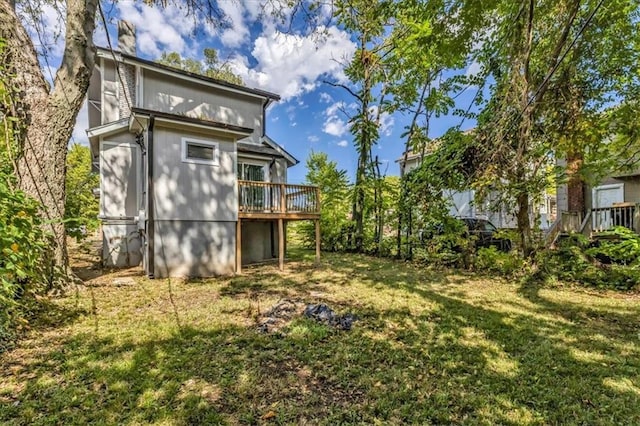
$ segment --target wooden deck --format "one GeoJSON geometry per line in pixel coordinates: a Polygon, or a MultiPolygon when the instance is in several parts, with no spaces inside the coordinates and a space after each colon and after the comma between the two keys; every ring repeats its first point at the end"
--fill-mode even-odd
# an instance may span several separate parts
{"type": "Polygon", "coordinates": [[[238,196],[239,202],[238,219],[236,227],[236,273],[241,273],[242,247],[241,243],[242,229],[242,222],[249,220],[272,220],[277,222],[278,228],[279,268],[284,270],[284,252],[285,248],[284,229],[284,222],[294,220],[313,220],[315,224],[316,262],[320,261],[320,193],[319,188],[315,186],[238,180],[238,196]]]}
{"type": "Polygon", "coordinates": [[[239,195],[239,217],[245,219],[276,219],[281,218],[289,220],[297,220],[320,219],[320,193],[319,188],[314,186],[250,181],[238,180],[239,195]]]}

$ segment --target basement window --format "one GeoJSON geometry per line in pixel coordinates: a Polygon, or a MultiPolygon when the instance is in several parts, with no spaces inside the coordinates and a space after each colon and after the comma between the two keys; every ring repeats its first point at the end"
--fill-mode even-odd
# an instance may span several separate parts
{"type": "Polygon", "coordinates": [[[182,138],[182,161],[184,162],[209,165],[219,165],[219,150],[218,143],[210,141],[188,138],[182,138]]]}

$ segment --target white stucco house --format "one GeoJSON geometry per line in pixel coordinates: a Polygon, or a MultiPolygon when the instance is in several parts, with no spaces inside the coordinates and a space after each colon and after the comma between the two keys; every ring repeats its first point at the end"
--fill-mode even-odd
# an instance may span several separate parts
{"type": "Polygon", "coordinates": [[[287,184],[287,169],[299,162],[281,146],[265,134],[265,117],[268,106],[280,99],[278,95],[261,90],[249,88],[171,68],[136,56],[134,28],[129,23],[119,22],[119,51],[99,48],[88,92],[89,116],[88,135],[92,154],[100,175],[100,214],[103,242],[102,256],[105,266],[122,267],[141,265],[150,277],[183,276],[207,276],[239,272],[243,264],[278,258],[282,267],[284,257],[286,224],[290,220],[315,220],[319,236],[319,193],[316,187],[287,184]]]}

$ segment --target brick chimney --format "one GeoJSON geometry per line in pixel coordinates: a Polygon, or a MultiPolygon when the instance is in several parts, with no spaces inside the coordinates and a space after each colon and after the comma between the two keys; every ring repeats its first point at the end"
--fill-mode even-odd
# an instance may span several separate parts
{"type": "MultiPolygon", "coordinates": [[[[128,117],[131,113],[130,108],[136,106],[136,85],[135,67],[128,64],[118,63],[119,72],[124,84],[122,84],[118,80],[119,94],[119,114],[120,118],[128,117]]],[[[118,23],[118,48],[121,53],[133,56],[136,56],[136,41],[135,26],[128,21],[120,20],[118,23]]]]}

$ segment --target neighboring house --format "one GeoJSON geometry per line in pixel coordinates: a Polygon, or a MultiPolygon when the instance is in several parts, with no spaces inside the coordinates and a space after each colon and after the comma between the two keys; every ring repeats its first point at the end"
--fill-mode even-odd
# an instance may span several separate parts
{"type": "Polygon", "coordinates": [[[265,111],[270,104],[280,98],[275,94],[232,84],[168,67],[135,56],[135,31],[129,23],[119,22],[119,53],[98,47],[96,64],[88,89],[90,146],[100,174],[100,215],[103,238],[103,261],[106,266],[120,267],[141,265],[150,277],[181,276],[207,276],[239,272],[243,264],[279,257],[282,268],[285,248],[285,227],[288,220],[315,219],[317,237],[319,233],[319,193],[316,187],[287,184],[287,169],[299,162],[265,133],[265,111]]]}
{"type": "MultiPolygon", "coordinates": [[[[456,217],[466,217],[487,219],[497,227],[506,229],[517,228],[517,218],[513,211],[500,204],[498,192],[493,191],[483,200],[476,196],[476,190],[468,189],[463,191],[445,190],[444,195],[449,202],[449,215],[456,217]]],[[[556,200],[554,195],[548,194],[543,194],[541,202],[537,206],[531,207],[530,216],[533,222],[538,218],[541,229],[546,229],[555,221],[556,209],[556,200]]],[[[402,175],[420,166],[423,157],[421,153],[410,152],[397,160],[402,175]]],[[[429,155],[428,151],[425,155],[429,155]]]]}
{"type": "MultiPolygon", "coordinates": [[[[624,226],[640,234],[640,169],[631,172],[615,174],[605,178],[597,186],[584,185],[576,187],[572,190],[582,192],[577,194],[571,194],[567,184],[558,185],[557,192],[560,219],[558,223],[561,231],[581,232],[588,236],[610,229],[615,226],[624,226]],[[584,204],[582,210],[572,212],[569,206],[574,203],[569,203],[571,196],[582,201],[577,204],[584,204]]],[[[565,161],[559,159],[558,164],[564,167],[565,161]]]]}

